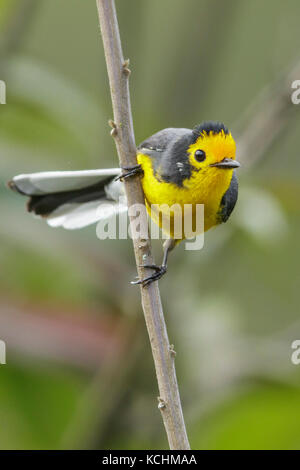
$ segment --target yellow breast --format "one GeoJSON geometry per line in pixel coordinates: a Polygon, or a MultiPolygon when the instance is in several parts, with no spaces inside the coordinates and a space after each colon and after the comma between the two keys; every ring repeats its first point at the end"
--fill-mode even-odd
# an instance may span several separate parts
{"type": "Polygon", "coordinates": [[[179,187],[178,185],[160,180],[154,174],[151,158],[149,156],[139,153],[137,157],[139,163],[142,167],[144,174],[142,178],[142,183],[148,212],[151,217],[169,236],[173,237],[173,232],[172,221],[170,228],[165,226],[161,214],[157,214],[156,210],[151,210],[151,205],[158,205],[165,204],[170,207],[176,204],[180,204],[183,214],[184,204],[191,204],[194,215],[197,204],[204,204],[204,232],[221,222],[218,216],[221,200],[223,196],[230,184],[232,176],[232,170],[221,171],[216,168],[210,168],[205,171],[200,172],[196,172],[188,179],[184,181],[183,187],[179,187]]]}

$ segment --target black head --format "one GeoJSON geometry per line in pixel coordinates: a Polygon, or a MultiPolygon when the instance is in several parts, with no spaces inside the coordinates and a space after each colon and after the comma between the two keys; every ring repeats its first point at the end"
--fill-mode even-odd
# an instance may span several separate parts
{"type": "Polygon", "coordinates": [[[205,134],[209,135],[210,133],[214,134],[218,134],[223,131],[225,135],[229,135],[229,131],[228,129],[222,122],[216,121],[206,121],[195,127],[192,131],[194,136],[194,141],[196,141],[201,135],[205,134]]]}

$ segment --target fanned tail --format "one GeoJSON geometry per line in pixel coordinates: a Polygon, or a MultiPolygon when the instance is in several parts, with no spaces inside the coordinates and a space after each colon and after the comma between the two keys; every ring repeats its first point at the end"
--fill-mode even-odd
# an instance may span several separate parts
{"type": "Polygon", "coordinates": [[[107,170],[93,170],[69,172],[49,172],[15,176],[8,184],[11,189],[21,194],[29,197],[27,205],[28,211],[47,219],[48,224],[54,227],[63,226],[64,228],[71,229],[81,228],[96,222],[101,219],[110,217],[114,213],[127,210],[126,202],[119,203],[119,198],[124,196],[123,184],[115,178],[120,174],[120,169],[109,169],[107,170]]]}

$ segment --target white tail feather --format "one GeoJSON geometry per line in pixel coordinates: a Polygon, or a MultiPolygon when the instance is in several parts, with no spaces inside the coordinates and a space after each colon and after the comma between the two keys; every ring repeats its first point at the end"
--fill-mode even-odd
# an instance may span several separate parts
{"type": "Polygon", "coordinates": [[[121,203],[105,200],[99,200],[97,201],[92,201],[81,204],[68,203],[61,206],[52,213],[47,219],[48,224],[52,227],[62,227],[70,230],[82,228],[95,223],[101,220],[107,219],[116,214],[127,211],[127,206],[125,203],[121,203]]]}
{"type": "Polygon", "coordinates": [[[22,174],[13,178],[13,182],[19,191],[29,196],[38,195],[75,190],[84,188],[97,183],[109,176],[117,176],[121,174],[121,170],[118,168],[114,168],[110,169],[101,169],[77,171],[67,171],[45,172],[29,174],[22,174]]]}

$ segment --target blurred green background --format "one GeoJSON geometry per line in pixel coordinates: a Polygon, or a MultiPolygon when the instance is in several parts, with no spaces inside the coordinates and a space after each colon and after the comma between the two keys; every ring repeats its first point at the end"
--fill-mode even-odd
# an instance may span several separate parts
{"type": "MultiPolygon", "coordinates": [[[[156,398],[158,393],[151,353],[140,304],[139,291],[128,283],[136,275],[131,241],[98,241],[94,226],[74,233],[52,228],[25,213],[24,200],[6,189],[5,184],[14,174],[46,170],[78,169],[116,166],[118,161],[107,123],[112,110],[95,0],[0,0],[0,79],[7,81],[7,105],[0,106],[0,338],[7,343],[7,365],[0,365],[0,449],[160,449],[168,447],[156,398]]],[[[255,161],[257,149],[255,138],[244,156],[241,148],[237,158],[246,163],[239,173],[240,193],[238,205],[228,224],[206,234],[204,250],[197,252],[185,251],[183,246],[171,255],[169,274],[159,283],[171,342],[175,344],[178,379],[189,438],[193,449],[300,449],[300,368],[291,363],[291,342],[300,337],[299,305],[299,244],[300,232],[299,195],[299,152],[300,106],[289,105],[283,123],[274,122],[265,137],[270,144],[255,161]]],[[[118,0],[117,7],[124,52],[131,62],[131,96],[137,143],[163,127],[191,127],[206,119],[221,120],[239,136],[246,132],[249,122],[255,122],[255,104],[263,92],[299,59],[299,0],[226,0],[118,0]]],[[[265,110],[266,114],[281,92],[289,95],[290,83],[285,90],[275,90],[265,110]]],[[[153,242],[157,260],[161,255],[160,242],[153,242]]]]}

